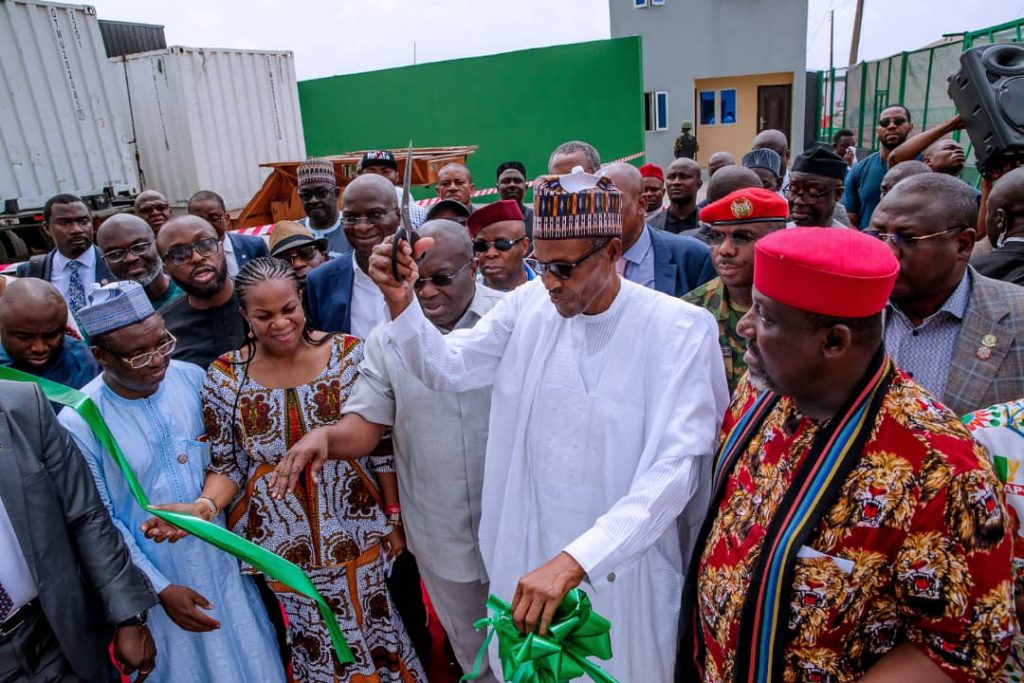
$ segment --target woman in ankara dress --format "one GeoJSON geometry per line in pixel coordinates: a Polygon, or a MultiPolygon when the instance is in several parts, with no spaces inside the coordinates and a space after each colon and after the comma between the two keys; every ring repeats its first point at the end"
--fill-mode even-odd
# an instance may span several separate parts
{"type": "Polygon", "coordinates": [[[427,680],[385,584],[385,564],[405,546],[400,530],[391,529],[382,510],[381,479],[394,478],[393,457],[327,461],[318,479],[302,478],[294,491],[281,498],[272,497],[268,483],[275,466],[291,446],[313,428],[335,422],[355,380],[362,355],[362,341],[347,335],[327,335],[309,330],[301,304],[299,280],[289,264],[267,257],[249,261],[234,281],[243,313],[252,330],[245,348],[226,354],[210,365],[204,389],[203,411],[211,446],[211,463],[203,493],[219,509],[229,505],[228,524],[236,533],[302,567],[332,608],[356,661],[350,665],[339,665],[326,627],[313,601],[268,578],[268,584],[283,604],[291,629],[293,674],[300,683],[355,681],[362,683],[407,683],[427,680]]]}

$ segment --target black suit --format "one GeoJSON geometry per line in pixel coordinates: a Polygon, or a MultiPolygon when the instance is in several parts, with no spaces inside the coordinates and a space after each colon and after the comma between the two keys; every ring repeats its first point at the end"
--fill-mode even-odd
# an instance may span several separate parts
{"type": "Polygon", "coordinates": [[[113,634],[113,626],[155,605],[158,600],[147,578],[132,564],[129,551],[100,499],[90,470],[71,438],[59,426],[51,408],[35,384],[0,381],[0,456],[5,464],[0,469],[0,496],[38,592],[41,608],[60,645],[61,651],[75,673],[83,679],[90,680],[106,669],[107,649],[113,634]]]}
{"type": "Polygon", "coordinates": [[[981,274],[992,278],[1019,285],[1024,285],[1024,242],[1012,241],[989,253],[977,257],[971,260],[971,265],[981,274]]]}

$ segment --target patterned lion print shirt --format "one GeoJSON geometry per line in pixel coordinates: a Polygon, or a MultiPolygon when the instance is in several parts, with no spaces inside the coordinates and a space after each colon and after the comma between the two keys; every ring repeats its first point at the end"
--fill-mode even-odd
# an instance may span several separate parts
{"type": "MultiPolygon", "coordinates": [[[[791,587],[784,659],[784,683],[856,681],[897,644],[910,643],[922,650],[949,676],[958,681],[996,680],[1012,637],[1011,541],[1002,492],[987,458],[955,416],[901,372],[897,370],[857,466],[847,478],[838,497],[798,555],[791,587]]],[[[766,418],[731,474],[700,562],[697,591],[706,654],[703,667],[708,682],[730,681],[735,663],[740,615],[765,534],[798,465],[822,424],[801,415],[792,401],[783,397],[766,418]]],[[[740,383],[722,428],[725,436],[757,396],[746,378],[740,383]]]]}

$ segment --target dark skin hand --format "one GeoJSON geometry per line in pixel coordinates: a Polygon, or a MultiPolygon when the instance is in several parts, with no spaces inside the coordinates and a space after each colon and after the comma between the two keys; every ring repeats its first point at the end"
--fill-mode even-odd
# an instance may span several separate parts
{"type": "Polygon", "coordinates": [[[517,629],[523,634],[535,632],[545,636],[557,609],[568,592],[580,584],[586,573],[576,560],[566,552],[561,553],[537,569],[519,579],[511,605],[513,621],[517,629]]]}
{"type": "Polygon", "coordinates": [[[139,670],[139,676],[134,680],[138,683],[145,680],[155,667],[156,647],[148,628],[143,625],[122,626],[115,631],[113,643],[113,655],[118,668],[127,676],[139,670]]]}
{"type": "Polygon", "coordinates": [[[213,609],[213,605],[203,596],[190,588],[184,586],[172,584],[159,593],[159,600],[165,611],[174,623],[184,630],[192,632],[206,632],[220,629],[220,623],[201,612],[197,606],[207,610],[213,609]]]}

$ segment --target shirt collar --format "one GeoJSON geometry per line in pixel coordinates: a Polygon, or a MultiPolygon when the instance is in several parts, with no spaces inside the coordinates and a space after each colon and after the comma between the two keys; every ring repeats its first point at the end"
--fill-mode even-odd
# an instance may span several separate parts
{"type": "MultiPolygon", "coordinates": [[[[73,260],[78,262],[88,269],[95,268],[96,256],[94,247],[91,246],[77,258],[73,260]]],[[[66,257],[57,250],[54,255],[53,270],[56,272],[62,272],[72,260],[66,257]]]]}
{"type": "Polygon", "coordinates": [[[223,250],[225,254],[234,254],[234,243],[226,233],[222,240],[223,250]]]}
{"type": "MultiPolygon", "coordinates": [[[[971,279],[969,268],[964,274],[960,282],[943,304],[933,315],[926,317],[918,327],[922,327],[935,318],[945,313],[959,320],[963,319],[970,301],[971,279]]],[[[896,305],[890,301],[887,308],[905,318],[904,312],[896,305]]]]}
{"type": "Polygon", "coordinates": [[[645,259],[652,246],[652,239],[647,225],[645,224],[636,242],[627,250],[623,253],[623,258],[633,264],[641,264],[645,259]]]}
{"type": "Polygon", "coordinates": [[[316,238],[322,238],[335,231],[341,227],[342,218],[340,211],[336,222],[331,227],[323,229],[318,229],[312,226],[308,216],[304,220],[305,226],[313,233],[316,238]]]}

